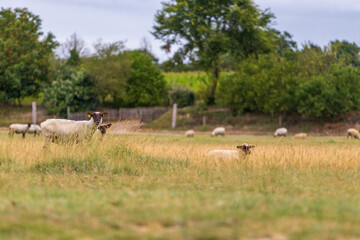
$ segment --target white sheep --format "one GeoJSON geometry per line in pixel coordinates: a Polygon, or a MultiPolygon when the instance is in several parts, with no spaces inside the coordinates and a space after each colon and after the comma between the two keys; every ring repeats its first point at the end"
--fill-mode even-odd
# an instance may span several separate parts
{"type": "Polygon", "coordinates": [[[294,135],[294,138],[297,139],[306,139],[307,138],[307,134],[305,133],[298,133],[294,135]]]}
{"type": "Polygon", "coordinates": [[[27,132],[31,134],[32,134],[33,132],[35,137],[37,133],[39,136],[41,132],[41,127],[39,125],[35,124],[31,124],[31,125],[27,132]]]}
{"type": "Polygon", "coordinates": [[[62,119],[48,119],[40,124],[45,141],[44,148],[50,141],[54,142],[61,141],[66,141],[77,140],[86,138],[88,139],[92,137],[96,130],[98,125],[102,122],[102,117],[106,117],[108,113],[93,112],[93,113],[88,112],[86,113],[90,120],[86,121],[78,121],[62,119]]]}
{"type": "Polygon", "coordinates": [[[225,136],[225,128],[223,127],[218,127],[216,128],[212,131],[211,136],[225,136]]]}
{"type": "Polygon", "coordinates": [[[195,131],[193,130],[188,130],[185,132],[185,136],[188,137],[194,137],[195,133],[195,131]]]}
{"type": "Polygon", "coordinates": [[[99,125],[96,130],[94,134],[94,137],[97,137],[101,135],[101,139],[102,141],[105,136],[108,128],[109,129],[112,125],[113,124],[108,124],[106,125],[99,125]]]}
{"type": "Polygon", "coordinates": [[[9,127],[9,136],[13,137],[12,136],[15,134],[13,133],[22,134],[23,138],[25,138],[25,135],[29,128],[30,128],[31,124],[32,123],[29,123],[25,124],[11,124],[9,127]]]}
{"type": "Polygon", "coordinates": [[[351,138],[360,139],[359,131],[353,128],[351,128],[347,130],[347,138],[351,137],[349,138],[353,139],[351,138]]]}
{"type": "Polygon", "coordinates": [[[287,129],[285,128],[280,128],[276,129],[276,130],[274,134],[274,137],[278,137],[282,136],[286,137],[287,133],[287,129]]]}
{"type": "Polygon", "coordinates": [[[243,156],[245,155],[249,155],[251,153],[250,149],[255,147],[254,145],[250,145],[246,143],[244,143],[241,145],[236,147],[240,150],[228,150],[218,149],[210,151],[206,154],[206,158],[209,158],[217,160],[229,160],[238,159],[243,156]]]}

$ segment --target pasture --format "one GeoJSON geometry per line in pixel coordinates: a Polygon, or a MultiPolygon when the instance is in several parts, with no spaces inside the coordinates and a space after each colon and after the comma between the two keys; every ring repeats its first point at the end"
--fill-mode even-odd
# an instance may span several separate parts
{"type": "Polygon", "coordinates": [[[102,143],[94,141],[68,145],[51,144],[49,148],[43,149],[43,138],[27,135],[25,140],[18,135],[11,139],[5,134],[0,134],[0,239],[212,239],[343,239],[360,238],[360,141],[337,137],[311,138],[300,140],[289,138],[227,136],[223,137],[197,136],[190,138],[179,136],[157,136],[145,134],[127,135],[108,135],[102,143]],[[213,162],[204,159],[204,155],[211,149],[233,149],[244,142],[256,145],[250,156],[235,161],[213,162]]]}

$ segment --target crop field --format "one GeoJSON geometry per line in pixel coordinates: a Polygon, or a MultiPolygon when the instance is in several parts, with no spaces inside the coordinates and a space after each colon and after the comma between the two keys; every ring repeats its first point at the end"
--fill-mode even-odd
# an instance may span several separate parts
{"type": "Polygon", "coordinates": [[[0,239],[339,239],[360,238],[360,141],[337,137],[311,138],[300,140],[289,138],[227,136],[223,137],[197,136],[190,138],[179,136],[156,136],[147,134],[121,135],[110,134],[101,142],[95,140],[71,145],[52,145],[43,150],[43,138],[27,135],[24,140],[18,135],[11,139],[5,134],[0,134],[0,239]],[[244,142],[256,145],[251,155],[232,161],[210,161],[203,156],[211,149],[232,149],[244,142]]]}

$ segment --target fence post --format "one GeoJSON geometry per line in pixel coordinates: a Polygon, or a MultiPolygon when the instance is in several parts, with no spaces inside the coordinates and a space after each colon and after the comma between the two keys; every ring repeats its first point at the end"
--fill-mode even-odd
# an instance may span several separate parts
{"type": "Polygon", "coordinates": [[[172,127],[174,130],[176,126],[176,122],[177,108],[177,104],[175,104],[177,103],[173,104],[173,108],[172,121],[172,127]]]}
{"type": "Polygon", "coordinates": [[[67,106],[67,119],[69,119],[70,115],[70,106],[67,106]]]}
{"type": "Polygon", "coordinates": [[[37,115],[36,102],[32,102],[32,120],[33,124],[36,124],[37,122],[37,115]]]}

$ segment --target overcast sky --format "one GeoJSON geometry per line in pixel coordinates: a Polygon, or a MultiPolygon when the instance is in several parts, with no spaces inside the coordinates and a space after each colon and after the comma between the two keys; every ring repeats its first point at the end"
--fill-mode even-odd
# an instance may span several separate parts
{"type": "MultiPolygon", "coordinates": [[[[152,50],[161,61],[165,60],[169,57],[159,47],[162,43],[155,40],[150,33],[154,20],[154,16],[157,10],[161,9],[161,0],[0,0],[0,7],[26,7],[35,14],[40,16],[44,33],[51,31],[59,42],[64,42],[71,34],[76,33],[86,42],[87,47],[91,49],[94,42],[100,38],[105,42],[111,42],[119,40],[126,40],[126,46],[130,49],[138,48],[142,39],[147,38],[152,43],[152,50]]],[[[360,0],[254,0],[262,9],[269,8],[276,16],[274,27],[282,31],[289,31],[299,46],[306,41],[311,41],[316,44],[323,46],[336,39],[346,40],[360,44],[360,0]]]]}

